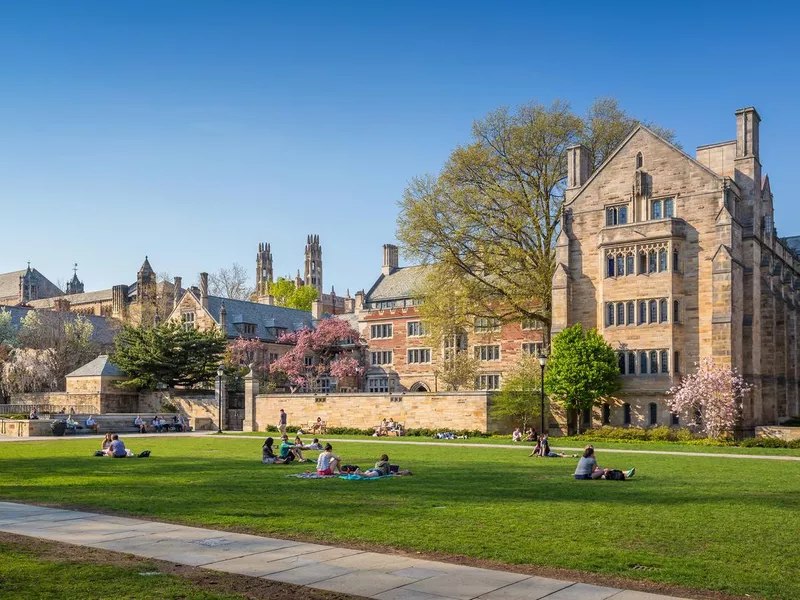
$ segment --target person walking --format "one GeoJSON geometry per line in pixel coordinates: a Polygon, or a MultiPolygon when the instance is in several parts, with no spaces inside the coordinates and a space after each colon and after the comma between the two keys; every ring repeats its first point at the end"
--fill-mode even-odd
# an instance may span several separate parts
{"type": "Polygon", "coordinates": [[[278,429],[282,437],[286,435],[287,421],[287,414],[282,407],[279,414],[278,429]]]}

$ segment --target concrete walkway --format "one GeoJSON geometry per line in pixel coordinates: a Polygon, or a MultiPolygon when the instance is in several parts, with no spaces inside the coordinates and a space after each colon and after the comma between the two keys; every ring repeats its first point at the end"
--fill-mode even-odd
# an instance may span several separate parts
{"type": "Polygon", "coordinates": [[[489,600],[668,600],[672,597],[544,578],[509,572],[484,569],[391,555],[148,521],[13,503],[0,502],[0,531],[66,543],[120,552],[230,573],[245,575],[382,600],[470,600],[474,598],[489,600]]]}

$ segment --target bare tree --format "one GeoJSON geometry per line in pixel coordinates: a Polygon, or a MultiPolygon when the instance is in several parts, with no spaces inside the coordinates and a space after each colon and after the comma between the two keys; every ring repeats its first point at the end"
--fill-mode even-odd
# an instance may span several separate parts
{"type": "Polygon", "coordinates": [[[241,300],[248,300],[255,289],[248,285],[248,274],[244,267],[237,263],[234,263],[231,268],[222,268],[209,275],[209,282],[210,294],[227,298],[241,300]]]}

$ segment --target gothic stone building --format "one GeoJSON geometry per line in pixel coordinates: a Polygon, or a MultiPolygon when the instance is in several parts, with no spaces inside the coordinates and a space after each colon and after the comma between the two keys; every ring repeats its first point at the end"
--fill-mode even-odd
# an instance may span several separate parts
{"type": "Polygon", "coordinates": [[[62,290],[34,268],[34,270],[28,265],[27,269],[8,273],[0,274],[0,305],[7,305],[11,306],[24,305],[35,299],[63,296],[62,290]]]}
{"type": "Polygon", "coordinates": [[[679,425],[683,416],[670,414],[665,404],[665,392],[704,357],[712,357],[717,364],[735,367],[755,388],[744,400],[743,425],[773,424],[798,414],[798,316],[800,281],[800,258],[792,249],[793,240],[778,239],[774,224],[773,199],[768,178],[762,176],[759,154],[759,115],[753,107],[736,111],[736,140],[699,147],[693,158],[640,125],[596,171],[590,174],[588,149],[578,145],[569,149],[565,216],[557,247],[557,267],[553,280],[553,334],[576,323],[599,330],[618,352],[623,385],[618,402],[604,406],[594,415],[584,415],[584,421],[617,425],[679,425]]]}

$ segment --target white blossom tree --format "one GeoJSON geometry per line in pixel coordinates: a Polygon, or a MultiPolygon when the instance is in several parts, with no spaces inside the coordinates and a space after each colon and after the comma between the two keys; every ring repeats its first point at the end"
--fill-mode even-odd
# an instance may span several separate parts
{"type": "Polygon", "coordinates": [[[700,363],[695,373],[684,377],[680,384],[670,389],[668,403],[672,412],[686,415],[699,431],[713,438],[733,429],[740,415],[743,395],[750,392],[752,388],[735,369],[715,365],[713,358],[704,358],[700,363]]]}

